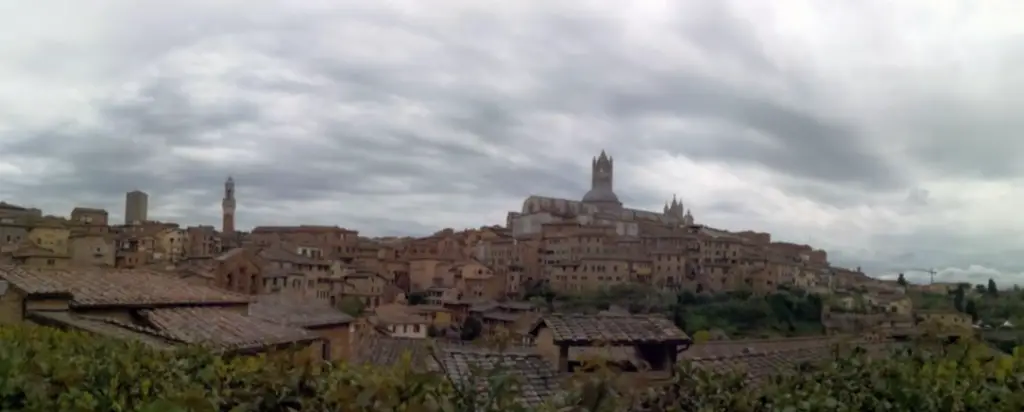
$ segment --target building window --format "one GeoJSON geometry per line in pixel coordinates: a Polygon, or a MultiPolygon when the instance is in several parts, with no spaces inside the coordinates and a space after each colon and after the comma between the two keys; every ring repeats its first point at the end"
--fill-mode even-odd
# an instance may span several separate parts
{"type": "Polygon", "coordinates": [[[47,265],[52,266],[56,265],[55,264],[55,259],[47,259],[47,265]]]}

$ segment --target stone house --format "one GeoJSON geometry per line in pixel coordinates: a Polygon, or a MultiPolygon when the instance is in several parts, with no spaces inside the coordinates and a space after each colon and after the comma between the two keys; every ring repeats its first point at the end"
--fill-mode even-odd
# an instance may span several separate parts
{"type": "Polygon", "coordinates": [[[270,279],[284,280],[288,284],[280,286],[280,291],[309,299],[329,300],[328,294],[322,289],[326,285],[319,279],[330,278],[333,274],[333,262],[327,260],[305,256],[297,252],[298,248],[284,243],[271,246],[250,248],[262,263],[261,268],[270,279]]]}
{"type": "Polygon", "coordinates": [[[432,322],[428,313],[418,312],[405,305],[397,304],[390,304],[377,307],[373,309],[368,317],[368,321],[379,330],[387,331],[388,336],[395,337],[417,339],[426,339],[428,336],[428,329],[432,322]]]}
{"type": "Polygon", "coordinates": [[[160,348],[172,348],[184,345],[205,344],[223,353],[250,354],[285,348],[301,349],[310,359],[317,360],[323,352],[324,338],[304,329],[273,323],[248,315],[250,298],[238,294],[189,284],[177,278],[143,270],[103,269],[44,270],[7,266],[0,269],[0,325],[24,322],[84,331],[120,339],[131,339],[160,348]]]}
{"type": "Polygon", "coordinates": [[[264,285],[263,270],[261,266],[262,261],[250,250],[243,248],[234,248],[215,257],[209,265],[214,277],[213,283],[216,287],[242,294],[255,295],[265,293],[264,285]]]}
{"type": "Polygon", "coordinates": [[[16,247],[10,254],[11,260],[17,264],[35,268],[61,269],[69,266],[70,260],[66,253],[59,253],[51,249],[42,247],[38,245],[30,240],[25,240],[16,247]]]}
{"type": "Polygon", "coordinates": [[[109,215],[107,211],[103,209],[80,207],[75,207],[71,212],[69,226],[73,234],[86,233],[105,234],[110,232],[109,223],[109,215]]]}
{"type": "Polygon", "coordinates": [[[366,309],[371,309],[391,302],[386,295],[389,289],[389,283],[385,277],[377,273],[361,270],[345,275],[343,279],[342,288],[340,297],[352,297],[360,300],[366,309]]]}
{"type": "Polygon", "coordinates": [[[42,211],[37,208],[29,208],[0,201],[0,220],[17,220],[25,218],[29,218],[29,219],[42,217],[42,211]]]}
{"type": "Polygon", "coordinates": [[[156,242],[155,247],[157,252],[161,255],[160,260],[166,261],[174,263],[183,260],[187,257],[189,236],[185,229],[174,227],[162,229],[154,235],[156,242]]]}
{"type": "Polygon", "coordinates": [[[81,266],[106,266],[113,267],[116,263],[116,247],[113,235],[89,232],[73,233],[70,238],[70,251],[69,255],[71,264],[81,266]]]}
{"type": "Polygon", "coordinates": [[[17,247],[22,241],[28,238],[28,226],[23,222],[10,218],[0,218],[0,252],[11,251],[17,247]]]}
{"type": "Polygon", "coordinates": [[[945,334],[952,336],[959,336],[972,334],[972,319],[970,315],[952,310],[916,310],[914,316],[919,328],[933,332],[945,334]]]}
{"type": "Polygon", "coordinates": [[[187,242],[187,250],[186,255],[190,258],[209,258],[217,255],[222,252],[222,238],[213,226],[197,226],[186,228],[187,242]]]}
{"type": "Polygon", "coordinates": [[[542,317],[530,331],[537,349],[542,356],[557,367],[560,372],[571,372],[576,368],[583,365],[591,358],[601,358],[620,368],[624,372],[643,372],[647,374],[669,375],[672,371],[680,350],[691,343],[691,339],[668,319],[654,316],[608,315],[567,315],[555,314],[542,317]]]}
{"type": "Polygon", "coordinates": [[[65,226],[53,220],[46,219],[37,221],[32,223],[27,235],[28,239],[32,241],[37,246],[54,252],[59,255],[67,255],[70,235],[70,230],[65,226]]]}

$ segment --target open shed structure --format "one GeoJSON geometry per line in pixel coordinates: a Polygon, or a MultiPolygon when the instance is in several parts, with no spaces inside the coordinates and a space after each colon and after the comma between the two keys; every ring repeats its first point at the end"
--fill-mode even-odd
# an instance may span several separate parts
{"type": "Polygon", "coordinates": [[[654,316],[553,314],[545,316],[536,323],[530,333],[534,336],[538,351],[547,358],[557,363],[559,372],[570,372],[585,361],[584,357],[595,352],[605,353],[612,357],[611,361],[620,364],[642,365],[646,369],[652,371],[671,371],[681,349],[689,346],[692,341],[685,333],[666,318],[654,316]]]}

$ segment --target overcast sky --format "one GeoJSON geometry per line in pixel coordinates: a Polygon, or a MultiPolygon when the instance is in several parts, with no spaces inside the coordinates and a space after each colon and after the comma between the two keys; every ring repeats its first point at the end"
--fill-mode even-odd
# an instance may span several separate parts
{"type": "Polygon", "coordinates": [[[1016,1],[640,1],[627,3],[601,0],[533,1],[423,0],[71,1],[0,1],[0,199],[65,215],[76,205],[108,208],[113,219],[122,220],[125,191],[140,189],[150,193],[150,218],[193,224],[219,224],[223,180],[230,174],[237,180],[238,225],[336,224],[372,235],[425,234],[440,228],[499,224],[531,194],[579,199],[588,188],[590,159],[603,148],[616,158],[616,192],[628,206],[657,210],[676,193],[700,222],[722,228],[770,231],[777,239],[825,247],[836,262],[881,274],[909,268],[939,268],[941,278],[1024,283],[1023,161],[1024,18],[1016,1]]]}

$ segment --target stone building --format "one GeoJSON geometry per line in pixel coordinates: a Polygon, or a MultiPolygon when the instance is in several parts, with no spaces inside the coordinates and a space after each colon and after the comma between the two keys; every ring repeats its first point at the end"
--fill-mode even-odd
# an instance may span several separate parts
{"type": "Polygon", "coordinates": [[[537,196],[530,196],[524,202],[520,212],[509,213],[507,224],[516,237],[539,233],[543,224],[558,221],[572,220],[585,225],[600,224],[612,226],[618,235],[639,236],[645,223],[653,223],[657,225],[680,226],[692,225],[694,221],[692,214],[675,198],[665,206],[661,213],[624,207],[613,189],[614,173],[614,160],[603,151],[592,162],[592,179],[591,188],[583,197],[581,201],[537,196]]]}
{"type": "Polygon", "coordinates": [[[5,222],[12,222],[25,219],[39,218],[42,217],[42,211],[37,208],[31,208],[0,201],[0,223],[5,222]]]}
{"type": "Polygon", "coordinates": [[[235,231],[235,213],[236,209],[235,190],[235,183],[232,177],[229,176],[225,183],[224,192],[224,196],[222,200],[222,226],[221,230],[224,235],[232,235],[235,231]]]}
{"type": "Polygon", "coordinates": [[[222,249],[222,238],[213,226],[195,226],[186,228],[187,242],[187,257],[192,258],[211,258],[221,253],[222,249]]]}
{"type": "Polygon", "coordinates": [[[102,234],[109,233],[109,214],[105,209],[77,207],[71,210],[69,226],[73,233],[95,233],[102,234]]]}
{"type": "Polygon", "coordinates": [[[137,225],[148,221],[148,194],[139,190],[134,190],[126,193],[124,223],[126,225],[137,225]]]}
{"type": "Polygon", "coordinates": [[[110,234],[92,233],[86,232],[72,234],[70,238],[70,256],[71,264],[77,266],[101,266],[114,267],[116,263],[116,257],[117,251],[114,236],[110,234]]]}

